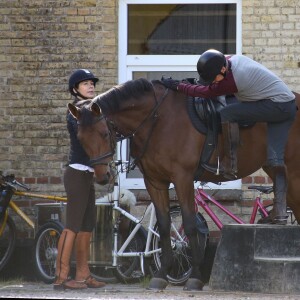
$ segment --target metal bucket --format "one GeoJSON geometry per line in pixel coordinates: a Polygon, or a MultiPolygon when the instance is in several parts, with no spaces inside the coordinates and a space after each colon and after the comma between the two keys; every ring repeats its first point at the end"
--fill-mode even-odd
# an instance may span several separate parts
{"type": "Polygon", "coordinates": [[[90,263],[97,265],[112,265],[113,237],[113,210],[111,202],[106,204],[96,205],[96,211],[97,215],[96,220],[96,225],[94,230],[92,234],[92,237],[90,245],[90,263]]]}

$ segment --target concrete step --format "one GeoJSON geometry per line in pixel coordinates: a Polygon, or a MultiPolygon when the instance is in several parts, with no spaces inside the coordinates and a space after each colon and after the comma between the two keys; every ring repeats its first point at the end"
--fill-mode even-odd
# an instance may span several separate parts
{"type": "Polygon", "coordinates": [[[300,226],[264,225],[259,224],[251,225],[232,224],[223,226],[221,238],[216,251],[209,284],[212,290],[235,291],[270,293],[279,293],[300,294],[300,226]]]}

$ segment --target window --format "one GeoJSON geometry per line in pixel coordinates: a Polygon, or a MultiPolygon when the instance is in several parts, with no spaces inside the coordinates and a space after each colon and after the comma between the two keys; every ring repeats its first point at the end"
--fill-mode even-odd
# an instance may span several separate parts
{"type": "Polygon", "coordinates": [[[236,4],[228,3],[217,3],[213,4],[128,4],[128,26],[127,55],[197,55],[203,52],[209,48],[214,48],[224,53],[236,53],[236,4]]]}
{"type": "MultiPolygon", "coordinates": [[[[196,70],[196,64],[201,53],[210,48],[214,48],[226,54],[241,54],[241,0],[231,1],[213,1],[191,0],[184,1],[172,0],[119,0],[119,83],[142,77],[149,79],[160,79],[162,75],[178,79],[190,77],[198,77],[196,70]]],[[[131,189],[145,188],[141,173],[137,170],[133,170],[127,174],[121,174],[122,185],[131,189]]],[[[223,184],[223,188],[240,188],[240,180],[223,184]]],[[[123,142],[120,156],[128,158],[127,144],[123,142]]]]}

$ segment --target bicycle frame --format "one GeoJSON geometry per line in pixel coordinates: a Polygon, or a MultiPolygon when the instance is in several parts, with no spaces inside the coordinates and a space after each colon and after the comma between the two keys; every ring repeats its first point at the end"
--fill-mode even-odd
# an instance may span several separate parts
{"type": "MultiPolygon", "coordinates": [[[[63,202],[67,202],[67,198],[65,197],[54,196],[50,195],[40,194],[31,193],[15,190],[12,196],[16,195],[24,197],[34,198],[51,200],[63,202]]],[[[15,202],[11,199],[9,203],[9,207],[27,223],[33,230],[35,229],[35,225],[33,221],[23,212],[15,202]]],[[[8,211],[6,209],[5,214],[0,229],[0,236],[1,236],[6,225],[8,215],[8,211]]]]}
{"type": "Polygon", "coordinates": [[[67,202],[67,198],[65,197],[56,196],[50,195],[40,194],[25,192],[20,191],[16,191],[15,190],[14,195],[17,195],[26,197],[42,199],[52,200],[62,202],[67,202]]]}
{"type": "MultiPolygon", "coordinates": [[[[145,274],[144,267],[144,257],[149,257],[155,253],[161,251],[161,249],[150,250],[150,245],[152,238],[153,234],[159,235],[153,230],[155,223],[155,209],[153,203],[149,204],[146,209],[145,213],[141,219],[135,217],[120,207],[119,206],[119,199],[115,198],[113,206],[114,211],[117,211],[123,215],[136,224],[133,230],[132,230],[127,238],[118,251],[118,231],[115,227],[114,233],[113,256],[113,261],[112,266],[117,267],[117,257],[133,257],[137,256],[140,257],[140,264],[142,273],[145,274]],[[146,244],[145,250],[142,252],[125,252],[125,250],[135,235],[139,230],[142,226],[141,221],[142,223],[143,218],[147,217],[150,216],[148,226],[146,244]]],[[[119,225],[115,224],[114,226],[116,227],[119,225]]]]}
{"type": "MultiPolygon", "coordinates": [[[[13,195],[16,195],[25,197],[42,199],[53,200],[57,201],[66,202],[67,200],[67,198],[63,197],[48,195],[31,193],[19,191],[15,191],[13,195]]],[[[35,229],[35,225],[33,221],[21,210],[13,200],[10,200],[9,205],[10,208],[17,214],[33,229],[35,229]]],[[[6,213],[7,214],[8,214],[7,210],[6,213]]],[[[0,234],[2,233],[1,231],[0,234]]]]}
{"type": "MultiPolygon", "coordinates": [[[[238,224],[245,224],[246,222],[241,219],[233,214],[233,213],[223,206],[216,200],[211,196],[204,191],[203,188],[201,188],[197,187],[195,193],[195,205],[198,210],[197,206],[201,206],[204,210],[220,230],[222,229],[224,225],[219,218],[210,207],[208,204],[208,201],[212,203],[238,224]]],[[[255,219],[258,209],[260,209],[265,217],[269,215],[261,202],[261,197],[257,196],[254,203],[252,212],[249,223],[254,224],[255,219]]]]}

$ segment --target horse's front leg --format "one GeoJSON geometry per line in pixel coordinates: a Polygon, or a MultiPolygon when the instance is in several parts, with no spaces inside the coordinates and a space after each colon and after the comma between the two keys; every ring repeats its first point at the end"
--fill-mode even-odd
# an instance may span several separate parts
{"type": "Polygon", "coordinates": [[[170,230],[169,194],[167,189],[163,190],[159,190],[155,189],[151,186],[152,187],[146,187],[154,204],[156,212],[156,215],[160,237],[160,243],[162,252],[161,259],[161,267],[155,275],[151,280],[149,284],[149,289],[164,290],[168,284],[167,277],[168,273],[172,267],[173,261],[173,252],[171,247],[170,230]]]}
{"type": "Polygon", "coordinates": [[[200,247],[200,235],[199,237],[196,225],[196,216],[194,200],[194,190],[193,181],[187,182],[181,179],[178,184],[175,185],[176,191],[181,208],[182,212],[183,224],[185,233],[189,241],[189,245],[191,250],[191,261],[192,271],[190,276],[184,287],[185,290],[202,290],[204,284],[201,279],[202,275],[200,270],[201,264],[204,260],[204,251],[203,247],[200,247]]]}

